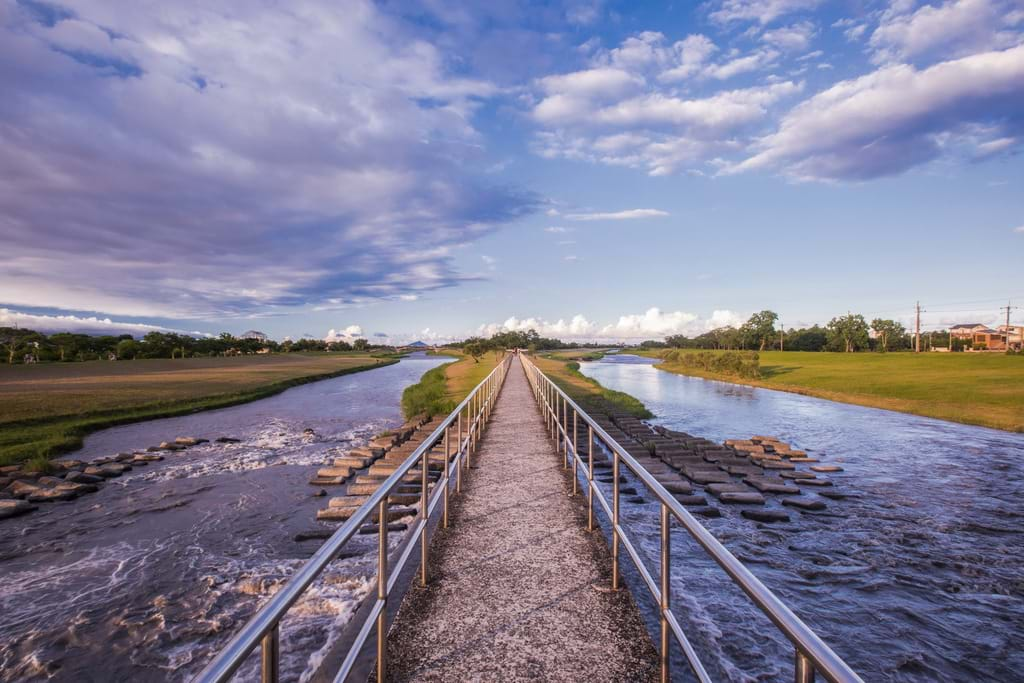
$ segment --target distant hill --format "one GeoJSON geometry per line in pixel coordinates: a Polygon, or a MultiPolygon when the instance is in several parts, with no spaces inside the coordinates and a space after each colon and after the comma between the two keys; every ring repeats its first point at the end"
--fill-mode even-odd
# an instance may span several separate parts
{"type": "Polygon", "coordinates": [[[427,348],[429,345],[421,341],[417,341],[407,345],[408,347],[423,348],[427,348]]]}

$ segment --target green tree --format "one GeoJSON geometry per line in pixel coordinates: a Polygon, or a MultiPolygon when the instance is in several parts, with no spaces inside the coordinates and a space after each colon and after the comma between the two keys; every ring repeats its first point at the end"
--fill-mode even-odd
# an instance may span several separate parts
{"type": "Polygon", "coordinates": [[[475,362],[479,362],[479,358],[487,352],[488,348],[487,342],[481,339],[475,338],[467,341],[463,346],[463,352],[472,357],[475,362]]]}
{"type": "Polygon", "coordinates": [[[878,342],[879,350],[884,353],[894,348],[894,344],[906,333],[905,327],[901,324],[889,319],[882,319],[876,318],[871,323],[870,327],[875,332],[878,342]]]}
{"type": "Polygon", "coordinates": [[[770,310],[763,310],[763,311],[753,314],[741,328],[745,337],[751,340],[755,344],[759,344],[759,351],[764,351],[776,336],[775,326],[778,320],[778,315],[774,312],[770,310]]]}
{"type": "Polygon", "coordinates": [[[370,345],[368,340],[364,338],[357,338],[352,344],[354,350],[363,352],[368,350],[370,345]]]}
{"type": "Polygon", "coordinates": [[[117,343],[115,352],[118,359],[134,359],[139,355],[140,345],[134,339],[125,339],[117,343]]]}
{"type": "Polygon", "coordinates": [[[845,352],[850,352],[869,347],[868,325],[863,316],[858,314],[846,314],[848,315],[833,318],[827,326],[828,342],[830,350],[841,350],[845,352]]]}

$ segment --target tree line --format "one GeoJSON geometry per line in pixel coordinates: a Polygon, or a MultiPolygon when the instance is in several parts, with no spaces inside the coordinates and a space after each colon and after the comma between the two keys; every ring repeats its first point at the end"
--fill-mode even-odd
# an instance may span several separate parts
{"type": "MultiPolygon", "coordinates": [[[[693,337],[680,334],[667,336],[664,341],[649,340],[641,343],[641,347],[654,348],[660,347],[698,349],[824,351],[844,352],[871,351],[887,352],[909,350],[913,347],[913,337],[902,324],[890,319],[876,318],[868,322],[863,315],[853,313],[835,317],[825,326],[815,325],[808,327],[782,330],[777,327],[779,315],[770,309],[753,314],[742,326],[724,326],[693,337]]],[[[943,331],[930,334],[928,343],[935,346],[946,346],[950,340],[948,332],[943,331]]]]}
{"type": "Polygon", "coordinates": [[[29,329],[6,327],[0,327],[0,361],[10,364],[25,362],[64,362],[98,360],[117,360],[227,356],[266,353],[317,351],[324,352],[387,350],[391,348],[373,345],[366,339],[328,341],[306,338],[281,342],[236,337],[228,333],[223,333],[216,337],[194,337],[184,334],[152,331],[139,340],[128,334],[96,336],[78,333],[62,332],[48,335],[29,329]]]}

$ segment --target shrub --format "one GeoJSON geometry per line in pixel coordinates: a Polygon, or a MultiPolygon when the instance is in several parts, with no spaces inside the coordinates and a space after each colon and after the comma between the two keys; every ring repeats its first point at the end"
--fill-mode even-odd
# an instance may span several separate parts
{"type": "Polygon", "coordinates": [[[717,353],[706,351],[692,353],[685,353],[680,356],[680,361],[684,367],[698,369],[707,372],[735,376],[747,379],[755,379],[760,378],[759,356],[757,352],[728,351],[717,353]]]}
{"type": "Polygon", "coordinates": [[[446,397],[447,388],[446,381],[446,365],[428,370],[417,384],[411,385],[404,390],[402,397],[401,404],[404,415],[408,418],[420,414],[425,414],[429,417],[440,414],[446,414],[454,410],[456,404],[453,400],[446,397]]]}

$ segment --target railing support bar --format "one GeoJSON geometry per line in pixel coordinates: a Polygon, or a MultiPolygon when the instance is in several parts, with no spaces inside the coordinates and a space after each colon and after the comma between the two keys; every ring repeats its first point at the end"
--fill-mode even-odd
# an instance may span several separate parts
{"type": "Polygon", "coordinates": [[[278,683],[279,679],[280,647],[279,630],[279,626],[275,625],[262,639],[261,648],[261,679],[262,683],[278,683]]]}
{"type": "Polygon", "coordinates": [[[387,616],[388,570],[388,518],[387,497],[381,499],[378,505],[378,598],[383,604],[383,608],[377,618],[377,681],[386,681],[386,647],[387,631],[386,626],[387,616]]]}
{"type": "Polygon", "coordinates": [[[815,677],[815,671],[813,665],[809,659],[798,650],[795,653],[795,675],[794,677],[795,683],[814,683],[815,677]]]}
{"type": "Polygon", "coordinates": [[[663,503],[660,507],[661,513],[661,550],[660,591],[661,595],[660,608],[661,639],[660,648],[661,668],[660,677],[661,683],[668,683],[670,679],[670,628],[668,617],[671,609],[670,594],[671,558],[671,518],[668,506],[663,503]]]}

